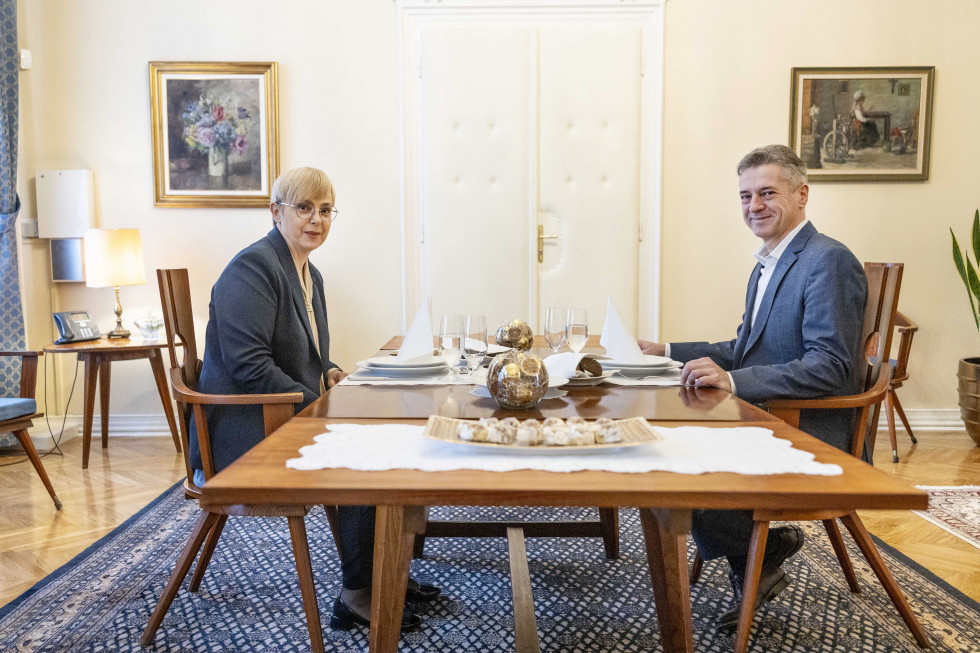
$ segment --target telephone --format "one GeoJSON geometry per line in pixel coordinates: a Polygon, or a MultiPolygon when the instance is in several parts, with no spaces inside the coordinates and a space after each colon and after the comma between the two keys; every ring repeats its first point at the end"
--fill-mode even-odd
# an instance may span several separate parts
{"type": "Polygon", "coordinates": [[[84,311],[54,312],[53,317],[58,327],[61,337],[54,344],[63,344],[98,339],[102,336],[96,323],[90,319],[88,313],[84,311]]]}

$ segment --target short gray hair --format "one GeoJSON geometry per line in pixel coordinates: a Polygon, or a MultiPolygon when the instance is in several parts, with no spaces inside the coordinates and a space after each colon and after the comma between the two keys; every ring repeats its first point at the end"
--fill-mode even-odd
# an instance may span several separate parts
{"type": "Polygon", "coordinates": [[[737,167],[737,172],[739,176],[746,170],[772,164],[780,167],[786,180],[797,187],[808,183],[807,169],[805,164],[799,156],[790,148],[784,145],[774,144],[754,149],[742,158],[737,167]]]}

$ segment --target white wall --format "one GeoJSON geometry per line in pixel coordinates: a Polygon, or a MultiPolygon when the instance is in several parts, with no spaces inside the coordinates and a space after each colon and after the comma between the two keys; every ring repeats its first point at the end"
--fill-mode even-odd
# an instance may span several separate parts
{"type": "MultiPolygon", "coordinates": [[[[95,171],[97,226],[141,228],[149,283],[121,289],[127,319],[160,307],[152,271],[159,267],[189,267],[202,339],[211,285],[231,256],[270,229],[269,212],[258,209],[154,209],[147,61],[279,61],[282,169],[308,164],[326,169],[336,185],[341,213],[325,245],[312,256],[326,278],[333,359],[346,368],[400,329],[397,33],[392,0],[297,0],[275,4],[259,0],[90,1],[20,0],[21,45],[33,49],[35,68],[22,74],[22,187],[27,215],[32,213],[35,170],[84,167],[95,171]]],[[[755,240],[740,219],[734,164],[753,146],[787,141],[791,66],[935,65],[937,69],[930,181],[894,183],[813,183],[808,214],[819,229],[847,243],[860,259],[906,262],[901,309],[920,324],[910,368],[914,379],[901,391],[907,408],[952,409],[956,402],[954,372],[957,358],[979,352],[964,296],[949,256],[948,226],[965,235],[980,200],[976,190],[980,136],[972,118],[980,102],[979,4],[970,0],[933,0],[786,2],[775,0],[668,0],[666,14],[662,334],[666,339],[731,338],[741,314],[755,240]]],[[[30,345],[38,348],[53,339],[50,311],[88,307],[105,329],[114,322],[111,290],[64,284],[51,289],[41,276],[47,272],[46,248],[28,242],[24,248],[30,345]]],[[[159,404],[146,362],[134,360],[114,365],[112,414],[159,414],[159,404]]]]}

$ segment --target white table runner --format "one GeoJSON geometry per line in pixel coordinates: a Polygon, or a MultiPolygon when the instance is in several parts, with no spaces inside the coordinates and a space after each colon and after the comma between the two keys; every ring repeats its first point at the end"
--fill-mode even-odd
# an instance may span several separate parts
{"type": "Polygon", "coordinates": [[[423,426],[399,424],[377,425],[329,424],[329,432],[314,436],[315,444],[300,448],[300,457],[286,461],[287,467],[299,470],[346,468],[363,471],[379,471],[395,469],[416,469],[424,471],[446,471],[464,469],[492,471],[510,471],[529,469],[556,472],[568,472],[589,470],[634,473],[665,471],[688,474],[715,472],[731,472],[749,475],[765,475],[793,473],[821,476],[841,475],[842,470],[838,465],[817,463],[813,454],[792,447],[789,441],[774,437],[772,430],[756,427],[717,428],[696,426],[670,428],[656,427],[666,440],[662,442],[590,453],[537,454],[531,453],[502,454],[459,444],[439,442],[423,437],[423,426]]]}

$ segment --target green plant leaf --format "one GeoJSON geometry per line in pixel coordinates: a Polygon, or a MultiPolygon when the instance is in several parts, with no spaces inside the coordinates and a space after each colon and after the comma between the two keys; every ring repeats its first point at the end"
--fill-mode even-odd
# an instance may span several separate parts
{"type": "Polygon", "coordinates": [[[980,279],[975,268],[970,260],[967,257],[966,261],[970,290],[972,291],[973,295],[977,297],[978,301],[980,301],[980,279]]]}
{"type": "Polygon", "coordinates": [[[969,284],[963,257],[961,253],[959,245],[954,233],[950,230],[952,241],[952,251],[954,263],[961,278],[969,293],[969,284]]]}
{"type": "Polygon", "coordinates": [[[980,331],[980,313],[979,315],[973,301],[973,297],[976,296],[978,301],[978,305],[980,305],[980,279],[975,268],[969,258],[967,253],[966,258],[967,274],[969,281],[968,293],[970,297],[971,308],[974,314],[975,321],[978,331],[980,331]]]}
{"type": "Polygon", "coordinates": [[[975,212],[975,217],[972,229],[972,246],[975,260],[980,264],[980,208],[975,212]]]}
{"type": "Polygon", "coordinates": [[[976,289],[980,284],[980,279],[976,279],[977,275],[975,270],[967,255],[965,263],[963,254],[961,254],[958,243],[954,233],[950,230],[952,241],[954,262],[966,289],[971,307],[971,313],[974,318],[977,329],[980,331],[980,315],[977,304],[980,303],[980,293],[976,293],[976,289]],[[967,264],[969,264],[969,272],[972,273],[973,279],[968,278],[967,264]],[[978,299],[977,303],[973,302],[975,293],[978,299]],[[975,281],[972,288],[971,287],[971,281],[975,281]]]}

